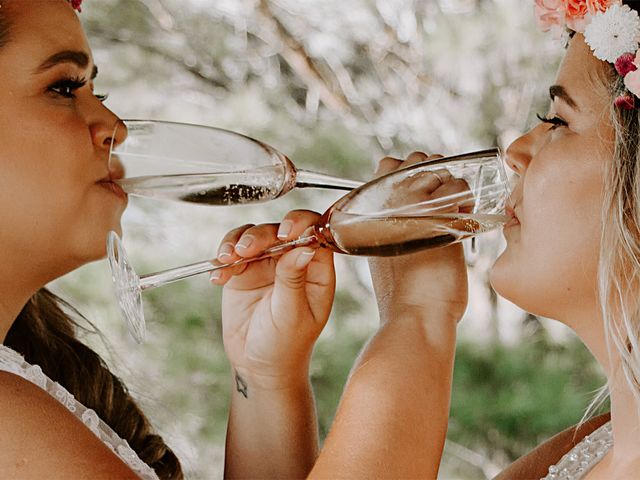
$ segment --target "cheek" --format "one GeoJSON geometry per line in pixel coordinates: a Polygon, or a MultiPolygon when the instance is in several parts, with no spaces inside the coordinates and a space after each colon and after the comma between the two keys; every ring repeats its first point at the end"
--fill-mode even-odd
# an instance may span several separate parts
{"type": "Polygon", "coordinates": [[[582,302],[594,300],[600,239],[601,178],[599,169],[593,169],[568,178],[564,171],[565,181],[558,181],[562,176],[555,176],[549,171],[534,177],[535,171],[527,172],[532,181],[525,184],[522,203],[522,224],[506,234],[507,248],[497,261],[491,273],[490,281],[498,293],[531,312],[550,317],[557,317],[560,313],[553,310],[565,308],[568,302],[582,302]]]}
{"type": "Polygon", "coordinates": [[[0,159],[3,166],[18,172],[24,172],[25,181],[40,185],[58,184],[67,189],[75,182],[79,182],[86,173],[86,160],[91,157],[93,150],[89,129],[74,109],[53,104],[49,104],[47,100],[31,100],[27,102],[23,100],[17,105],[3,105],[3,111],[0,115],[0,159]],[[15,118],[21,118],[20,122],[16,122],[15,118]]]}
{"type": "MultiPolygon", "coordinates": [[[[49,173],[46,168],[39,168],[38,162],[25,162],[21,165],[4,169],[0,185],[0,204],[2,208],[0,215],[0,223],[8,230],[3,237],[5,241],[11,239],[10,245],[3,243],[4,248],[23,248],[27,246],[23,243],[28,239],[30,251],[35,252],[49,248],[53,244],[60,245],[65,241],[64,234],[66,229],[81,209],[83,194],[67,180],[49,173]]],[[[2,157],[3,167],[8,163],[2,157]]]]}
{"type": "Polygon", "coordinates": [[[77,208],[86,187],[82,182],[82,167],[78,149],[66,138],[59,136],[60,131],[55,131],[56,135],[52,135],[54,128],[46,129],[25,128],[12,132],[3,131],[0,135],[0,143],[2,149],[0,157],[3,173],[0,183],[2,202],[3,206],[8,205],[14,214],[27,218],[41,218],[42,223],[55,219],[56,213],[71,209],[73,205],[77,208]]]}
{"type": "Polygon", "coordinates": [[[84,230],[90,230],[96,218],[113,213],[113,205],[107,208],[104,196],[99,192],[93,192],[92,180],[98,170],[91,162],[95,162],[93,146],[87,125],[72,110],[31,104],[31,108],[27,109],[23,105],[19,111],[21,122],[11,121],[11,113],[17,112],[10,106],[0,114],[0,163],[2,170],[0,181],[0,222],[6,230],[2,236],[2,246],[23,255],[58,254],[65,255],[65,249],[74,244],[74,237],[80,236],[84,230]],[[27,246],[24,239],[29,239],[27,246]]]}

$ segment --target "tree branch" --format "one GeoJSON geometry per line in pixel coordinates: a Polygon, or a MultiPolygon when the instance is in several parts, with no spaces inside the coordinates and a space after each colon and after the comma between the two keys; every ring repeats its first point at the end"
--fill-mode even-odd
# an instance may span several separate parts
{"type": "Polygon", "coordinates": [[[192,65],[188,63],[182,58],[167,51],[159,49],[154,45],[141,42],[130,39],[123,39],[107,33],[107,32],[92,26],[86,28],[89,35],[95,38],[99,38],[110,43],[132,45],[143,51],[162,58],[178,66],[198,79],[208,85],[215,88],[221,88],[229,92],[229,85],[231,81],[227,81],[211,77],[200,70],[197,65],[192,65]]]}
{"type": "Polygon", "coordinates": [[[351,110],[350,105],[343,92],[334,90],[326,80],[302,44],[293,36],[272,11],[267,0],[260,0],[257,13],[261,16],[265,24],[269,25],[269,34],[281,44],[280,55],[309,88],[317,91],[322,102],[333,112],[343,115],[351,110]]]}

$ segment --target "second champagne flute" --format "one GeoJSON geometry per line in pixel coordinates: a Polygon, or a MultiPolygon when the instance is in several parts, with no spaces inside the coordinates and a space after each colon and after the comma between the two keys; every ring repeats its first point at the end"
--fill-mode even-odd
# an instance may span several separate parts
{"type": "Polygon", "coordinates": [[[127,138],[119,145],[112,144],[109,161],[111,171],[124,171],[124,178],[116,180],[126,193],[139,196],[171,200],[177,200],[209,205],[230,205],[263,202],[279,198],[295,188],[322,188],[348,191],[364,183],[296,168],[289,158],[274,148],[262,142],[235,132],[207,126],[148,120],[126,120],[117,126],[111,138],[117,138],[117,129],[127,128],[127,138]]]}
{"type": "Polygon", "coordinates": [[[505,205],[510,193],[509,182],[503,163],[496,149],[422,162],[400,169],[378,178],[354,190],[340,199],[325,212],[310,234],[293,241],[274,246],[258,257],[243,259],[228,265],[221,265],[214,259],[139,277],[132,267],[120,240],[115,232],[109,233],[107,251],[119,307],[136,341],[142,341],[146,329],[141,295],[143,291],[205,272],[279,255],[298,246],[325,247],[339,253],[372,256],[393,256],[451,244],[503,225],[509,219],[505,214],[505,205]]]}

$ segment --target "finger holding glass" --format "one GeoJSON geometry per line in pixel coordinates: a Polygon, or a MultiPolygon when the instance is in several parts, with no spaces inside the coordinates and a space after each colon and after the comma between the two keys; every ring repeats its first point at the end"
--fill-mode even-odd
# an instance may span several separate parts
{"type": "MultiPolygon", "coordinates": [[[[224,286],[222,304],[223,332],[225,348],[233,366],[242,369],[249,374],[275,381],[280,377],[288,377],[306,371],[312,347],[325,324],[330,313],[335,289],[335,276],[332,251],[321,248],[302,247],[293,249],[278,257],[272,257],[214,272],[212,282],[224,286]]],[[[263,224],[255,226],[245,226],[231,231],[222,240],[218,258],[218,263],[227,264],[261,255],[264,250],[281,242],[277,235],[280,224],[263,224]],[[228,254],[230,246],[234,249],[228,254]]],[[[290,231],[292,238],[297,237],[319,220],[320,214],[308,211],[297,211],[289,215],[298,219],[290,231]]]]}
{"type": "MultiPolygon", "coordinates": [[[[461,317],[467,302],[467,279],[462,247],[459,243],[437,251],[422,251],[407,255],[386,258],[370,257],[369,264],[382,322],[395,316],[395,311],[409,306],[418,309],[423,303],[446,302],[457,306],[455,315],[461,317]]],[[[413,179],[411,185],[404,189],[403,196],[396,201],[418,205],[439,198],[446,199],[469,190],[469,186],[465,180],[455,179],[447,169],[439,169],[413,179]]],[[[443,155],[430,155],[420,152],[414,152],[404,161],[387,157],[379,162],[375,175],[379,177],[420,162],[438,161],[443,155]]],[[[469,214],[473,212],[473,198],[469,197],[466,201],[441,205],[439,214],[469,214]]],[[[458,224],[465,220],[456,220],[458,224]]]]}

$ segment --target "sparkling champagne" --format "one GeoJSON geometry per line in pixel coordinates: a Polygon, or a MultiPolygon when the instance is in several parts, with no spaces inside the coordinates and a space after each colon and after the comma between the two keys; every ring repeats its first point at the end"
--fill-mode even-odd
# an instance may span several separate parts
{"type": "Polygon", "coordinates": [[[326,213],[316,233],[321,244],[338,252],[351,255],[372,256],[393,256],[411,253],[429,248],[443,247],[486,231],[494,229],[504,224],[507,219],[504,215],[472,214],[440,214],[424,216],[387,216],[381,217],[349,214],[336,211],[326,213]]]}
{"type": "Polygon", "coordinates": [[[263,167],[253,168],[249,170],[202,174],[185,174],[154,176],[145,176],[122,180],[118,182],[127,193],[134,195],[170,200],[180,200],[194,203],[220,206],[263,202],[275,199],[283,193],[286,181],[285,168],[281,164],[263,167]]]}

